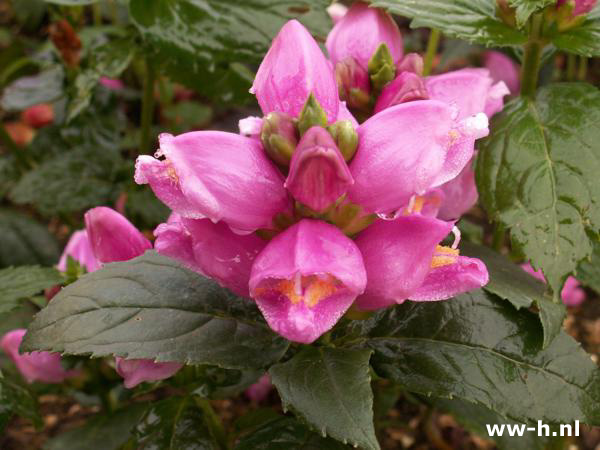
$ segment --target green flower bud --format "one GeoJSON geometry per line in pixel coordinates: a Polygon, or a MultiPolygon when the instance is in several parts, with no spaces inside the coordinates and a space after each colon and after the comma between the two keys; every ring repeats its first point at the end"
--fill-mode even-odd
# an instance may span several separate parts
{"type": "Polygon", "coordinates": [[[325,111],[321,106],[313,94],[311,93],[307,100],[299,117],[298,124],[298,129],[301,136],[309,129],[314,126],[318,126],[325,127],[327,124],[327,116],[325,111]]]}
{"type": "Polygon", "coordinates": [[[384,86],[395,78],[396,68],[392,56],[388,47],[385,43],[382,43],[375,52],[369,61],[368,65],[368,69],[372,85],[376,91],[380,91],[384,86]]]}
{"type": "Polygon", "coordinates": [[[264,118],[260,135],[261,141],[266,152],[273,161],[283,166],[289,166],[294,151],[298,142],[297,132],[295,127],[293,118],[285,113],[276,112],[272,112],[264,118]]]}
{"type": "Polygon", "coordinates": [[[341,120],[328,127],[328,129],[338,148],[344,157],[345,161],[348,162],[352,159],[356,152],[358,145],[358,136],[352,124],[349,120],[341,120]]]}

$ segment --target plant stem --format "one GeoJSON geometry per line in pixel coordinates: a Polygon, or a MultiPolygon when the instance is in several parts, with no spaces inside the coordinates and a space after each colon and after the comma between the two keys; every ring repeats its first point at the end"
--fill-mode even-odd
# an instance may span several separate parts
{"type": "Polygon", "coordinates": [[[18,165],[21,169],[26,170],[32,167],[31,166],[26,154],[26,150],[16,145],[16,144],[6,130],[3,124],[0,121],[0,141],[3,145],[9,152],[13,153],[16,159],[18,165]]]}
{"type": "Polygon", "coordinates": [[[497,252],[501,252],[501,251],[504,246],[506,229],[504,225],[499,222],[496,222],[494,227],[492,239],[492,246],[497,252]]]}
{"type": "Polygon", "coordinates": [[[437,29],[432,29],[430,34],[426,52],[424,60],[423,72],[423,76],[426,76],[430,74],[437,51],[441,35],[440,31],[437,29]]]}
{"type": "Polygon", "coordinates": [[[525,51],[521,74],[521,95],[528,97],[534,96],[536,92],[540,69],[542,52],[545,44],[541,38],[541,33],[543,25],[543,17],[539,14],[534,14],[531,20],[530,29],[529,40],[525,46],[525,51]]]}
{"type": "Polygon", "coordinates": [[[580,63],[577,76],[577,79],[581,81],[585,81],[587,77],[588,59],[587,57],[581,56],[580,59],[580,63]]]}
{"type": "Polygon", "coordinates": [[[205,416],[207,424],[214,437],[222,449],[228,449],[226,434],[222,423],[219,417],[215,412],[209,400],[206,398],[199,396],[194,396],[196,404],[203,412],[205,416]]]}
{"type": "Polygon", "coordinates": [[[567,56],[567,72],[566,77],[567,81],[572,81],[575,79],[576,65],[576,55],[574,54],[569,53],[567,56]]]}
{"type": "Polygon", "coordinates": [[[140,146],[139,150],[140,154],[145,154],[149,151],[151,128],[154,112],[154,87],[156,75],[154,67],[150,61],[146,59],[146,70],[142,102],[141,121],[140,146]]]}
{"type": "Polygon", "coordinates": [[[92,11],[93,20],[93,24],[96,26],[101,26],[102,24],[102,11],[100,6],[101,5],[97,3],[91,5],[92,11]]]}

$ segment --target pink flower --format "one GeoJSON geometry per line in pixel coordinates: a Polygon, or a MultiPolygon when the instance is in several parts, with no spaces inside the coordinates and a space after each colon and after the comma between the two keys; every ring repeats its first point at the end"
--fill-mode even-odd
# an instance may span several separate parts
{"type": "MultiPolygon", "coordinates": [[[[573,16],[583,15],[589,13],[595,6],[598,0],[570,0],[574,6],[573,12],[573,16]]],[[[557,0],[557,7],[561,7],[562,5],[567,4],[567,0],[557,0]]]]}
{"type": "Polygon", "coordinates": [[[487,69],[473,69],[467,68],[439,75],[427,77],[425,82],[427,90],[431,99],[439,100],[454,106],[458,109],[459,117],[463,118],[483,112],[490,118],[503,108],[503,98],[510,93],[506,85],[501,81],[495,84],[487,69]]]}
{"type": "MultiPolygon", "coordinates": [[[[266,117],[249,119],[240,124],[241,133],[251,137],[214,132],[189,133],[179,136],[161,135],[160,160],[145,155],[137,159],[136,182],[149,183],[154,191],[176,214],[155,230],[155,249],[241,295],[253,298],[272,330],[295,342],[310,343],[332,328],[354,302],[362,309],[375,309],[408,300],[429,301],[445,299],[487,283],[487,271],[482,262],[460,256],[457,249],[438,245],[455,226],[432,217],[438,213],[443,195],[439,187],[459,175],[473,156],[475,140],[488,134],[488,120],[482,107],[476,112],[459,114],[459,106],[436,100],[418,100],[386,108],[359,126],[342,101],[331,102],[331,80],[324,70],[332,73],[314,41],[295,20],[283,27],[262,63],[253,88],[266,117]],[[260,123],[261,139],[256,138],[260,123]]],[[[419,60],[413,57],[405,66],[419,71],[419,60]]],[[[407,69],[405,79],[418,76],[407,69]]]]}
{"type": "Polygon", "coordinates": [[[329,207],[344,194],[353,183],[352,177],[344,159],[328,131],[321,127],[316,126],[309,129],[302,138],[293,155],[289,174],[285,185],[295,199],[306,205],[316,212],[322,212],[329,207]]]}
{"type": "Polygon", "coordinates": [[[357,64],[366,71],[368,70],[368,62],[381,44],[386,44],[391,53],[394,64],[398,64],[401,60],[403,55],[403,40],[399,29],[391,16],[382,9],[374,8],[363,2],[357,1],[351,7],[345,16],[336,24],[327,37],[326,46],[333,64],[342,63],[350,58],[355,60],[357,64]]]}
{"type": "Polygon", "coordinates": [[[87,272],[92,272],[100,268],[100,264],[95,255],[93,250],[86,230],[80,230],[73,233],[68,242],[62,254],[58,264],[58,269],[63,272],[67,270],[67,261],[69,256],[86,268],[87,272]]]}
{"type": "Polygon", "coordinates": [[[249,283],[250,292],[271,328],[278,333],[291,340],[309,344],[330,329],[349,308],[357,296],[363,292],[367,281],[361,255],[355,243],[343,234],[338,228],[318,220],[303,219],[273,239],[258,256],[253,265],[249,283]]]}
{"type": "Polygon", "coordinates": [[[473,156],[475,139],[488,135],[488,124],[487,117],[481,114],[458,121],[453,110],[449,105],[438,101],[422,100],[402,104],[384,110],[369,119],[358,127],[359,145],[356,155],[350,164],[350,170],[355,182],[348,191],[348,198],[371,212],[387,214],[397,211],[408,204],[412,196],[420,195],[456,177],[473,156]]]}
{"type": "Polygon", "coordinates": [[[425,83],[423,78],[415,73],[408,71],[403,72],[391,82],[386,85],[379,96],[375,105],[374,112],[377,113],[389,107],[400,104],[417,100],[425,100],[429,98],[425,83]]]}
{"type": "Polygon", "coordinates": [[[179,260],[192,270],[214,279],[237,294],[249,298],[248,284],[251,268],[255,258],[267,243],[254,234],[241,235],[233,233],[225,223],[213,223],[207,219],[198,220],[181,218],[178,223],[176,217],[170,223],[160,225],[155,231],[156,240],[155,249],[160,253],[179,260]]]}
{"type": "Polygon", "coordinates": [[[273,387],[270,377],[267,373],[263,374],[258,381],[247,388],[245,392],[246,396],[255,403],[259,403],[265,400],[273,387]]]}
{"type": "Polygon", "coordinates": [[[123,82],[121,80],[117,79],[110,78],[103,76],[100,79],[100,84],[105,87],[112,90],[120,90],[124,88],[125,86],[123,82]]]}
{"type": "Polygon", "coordinates": [[[100,263],[106,263],[118,261],[126,261],[134,258],[144,253],[147,249],[151,249],[152,245],[147,238],[142,235],[138,229],[123,216],[111,208],[105,207],[96,207],[86,212],[85,217],[86,230],[95,256],[100,263]]]}
{"type": "Polygon", "coordinates": [[[40,128],[53,123],[54,121],[54,114],[53,105],[46,103],[42,103],[30,107],[23,111],[22,116],[22,121],[28,125],[34,128],[40,128]]]}
{"type": "Polygon", "coordinates": [[[443,185],[439,188],[443,194],[443,199],[438,216],[441,220],[457,220],[474,206],[478,199],[478,193],[475,181],[475,173],[473,167],[473,163],[469,162],[457,177],[443,185]]]}
{"type": "MultiPolygon", "coordinates": [[[[561,297],[563,302],[566,306],[573,307],[579,306],[586,298],[585,292],[581,287],[580,283],[572,276],[569,276],[566,281],[561,292],[561,297]]],[[[535,271],[529,262],[521,264],[521,266],[524,270],[535,278],[544,283],[547,283],[541,270],[535,271]]]]}
{"type": "Polygon", "coordinates": [[[484,53],[484,65],[494,82],[498,83],[501,82],[505,83],[511,94],[515,95],[520,91],[520,82],[519,67],[511,58],[500,52],[496,51],[488,51],[484,53]]]}
{"type": "Polygon", "coordinates": [[[338,115],[339,105],[338,92],[334,75],[329,62],[322,53],[318,45],[307,30],[297,20],[291,20],[283,26],[261,64],[256,75],[251,91],[256,97],[264,115],[274,111],[285,113],[293,117],[298,116],[310,94],[313,93],[316,98],[325,111],[330,122],[335,121],[338,115]]]}
{"type": "Polygon", "coordinates": [[[26,329],[16,329],[5,334],[0,341],[0,347],[11,359],[15,364],[22,375],[29,383],[36,381],[47,383],[60,383],[67,378],[73,377],[79,375],[79,371],[73,370],[65,370],[61,364],[61,357],[58,353],[42,352],[35,352],[19,354],[19,347],[26,332],[26,329]]]}
{"type": "Polygon", "coordinates": [[[135,179],[138,184],[149,183],[158,198],[174,211],[186,218],[209,218],[215,222],[222,220],[237,230],[248,232],[261,228],[270,228],[273,217],[289,207],[289,200],[283,185],[283,177],[265,154],[261,145],[257,140],[230,133],[214,131],[201,131],[182,134],[175,137],[169,134],[162,134],[159,139],[160,149],[155,156],[166,158],[162,161],[146,155],[137,157],[135,179]]]}
{"type": "Polygon", "coordinates": [[[183,364],[174,362],[155,362],[151,360],[137,359],[130,359],[116,358],[116,371],[124,380],[124,386],[129,389],[133,388],[143,382],[150,382],[163,380],[171,377],[183,367],[183,364]]]}

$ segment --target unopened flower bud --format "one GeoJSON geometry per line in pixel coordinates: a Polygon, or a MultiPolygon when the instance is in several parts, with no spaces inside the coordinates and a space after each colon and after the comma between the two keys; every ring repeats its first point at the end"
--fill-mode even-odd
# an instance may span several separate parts
{"type": "Polygon", "coordinates": [[[52,105],[47,103],[42,103],[30,107],[23,111],[22,116],[22,121],[28,125],[35,128],[40,128],[53,123],[54,119],[54,113],[52,105]]]}
{"type": "Polygon", "coordinates": [[[302,138],[292,158],[289,175],[285,183],[286,187],[295,199],[316,212],[323,212],[337,201],[353,183],[353,179],[348,167],[330,134],[324,128],[316,126],[309,129],[302,138]]]}
{"type": "Polygon", "coordinates": [[[388,47],[384,42],[377,49],[369,61],[368,65],[368,69],[373,88],[376,90],[380,90],[388,83],[394,79],[396,72],[396,68],[392,56],[388,47]]]}
{"type": "Polygon", "coordinates": [[[328,127],[330,133],[337,146],[344,158],[346,162],[350,161],[356,152],[358,145],[358,135],[351,121],[347,120],[341,120],[328,127]]]}
{"type": "Polygon", "coordinates": [[[589,13],[593,9],[597,2],[597,0],[558,0],[556,6],[559,8],[563,7],[565,4],[570,11],[572,16],[576,16],[583,15],[589,13]]]}
{"type": "Polygon", "coordinates": [[[284,113],[276,112],[272,112],[263,119],[260,137],[262,144],[270,158],[276,163],[284,166],[288,166],[298,141],[296,129],[292,117],[284,113]]]}
{"type": "Polygon", "coordinates": [[[417,100],[425,100],[429,98],[423,78],[416,74],[411,72],[402,72],[396,79],[384,87],[376,103],[374,111],[376,113],[390,107],[404,103],[417,100]]]}
{"type": "Polygon", "coordinates": [[[407,72],[411,72],[421,76],[423,75],[423,69],[424,65],[423,58],[417,53],[410,53],[405,56],[397,66],[397,73],[407,72]]]}
{"type": "Polygon", "coordinates": [[[299,117],[298,124],[298,129],[301,136],[312,127],[317,126],[325,127],[327,124],[327,116],[325,111],[319,103],[314,95],[311,93],[308,98],[299,117]]]}
{"type": "Polygon", "coordinates": [[[369,76],[366,70],[359,65],[354,58],[350,57],[344,61],[336,64],[335,69],[336,78],[339,90],[340,99],[346,101],[349,107],[360,109],[365,107],[369,104],[370,84],[369,76]]]}
{"type": "Polygon", "coordinates": [[[28,125],[22,122],[9,122],[4,124],[4,127],[7,133],[17,146],[24,147],[28,145],[33,139],[35,135],[35,130],[28,125]]]}

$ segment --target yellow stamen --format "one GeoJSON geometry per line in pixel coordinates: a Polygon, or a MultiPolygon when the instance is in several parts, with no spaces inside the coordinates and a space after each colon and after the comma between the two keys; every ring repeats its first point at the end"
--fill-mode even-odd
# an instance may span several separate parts
{"type": "Polygon", "coordinates": [[[278,292],[287,297],[290,302],[295,305],[303,301],[307,306],[311,308],[315,306],[324,299],[336,293],[340,286],[338,281],[332,276],[321,277],[315,276],[308,276],[304,277],[299,274],[291,280],[278,280],[269,287],[266,286],[255,289],[252,296],[260,296],[270,291],[278,292]]]}
{"type": "Polygon", "coordinates": [[[456,263],[459,255],[459,250],[448,247],[437,245],[436,250],[431,262],[431,268],[433,269],[456,263]]]}

